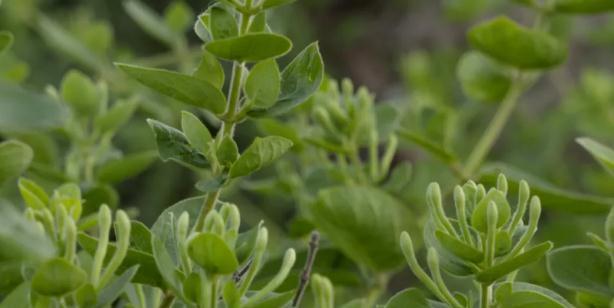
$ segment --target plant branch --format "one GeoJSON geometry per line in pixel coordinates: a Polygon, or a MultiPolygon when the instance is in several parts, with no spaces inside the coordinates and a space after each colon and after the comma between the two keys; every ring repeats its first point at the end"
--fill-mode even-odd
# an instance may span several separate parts
{"type": "Polygon", "coordinates": [[[316,230],[311,233],[311,238],[309,244],[309,249],[307,259],[303,270],[301,275],[299,279],[299,285],[296,293],[292,303],[292,307],[299,307],[301,301],[310,278],[317,251],[319,247],[319,243],[320,235],[316,230]]]}
{"type": "Polygon", "coordinates": [[[508,92],[491,121],[471,153],[468,158],[463,173],[466,178],[471,178],[481,165],[484,160],[491,150],[494,144],[500,135],[503,129],[508,121],[510,116],[517,105],[518,99],[524,88],[524,84],[519,75],[513,82],[508,92]]]}

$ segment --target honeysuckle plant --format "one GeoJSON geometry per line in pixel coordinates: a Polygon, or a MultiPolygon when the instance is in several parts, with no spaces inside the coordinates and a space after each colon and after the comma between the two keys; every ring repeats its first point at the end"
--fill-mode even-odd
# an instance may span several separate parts
{"type": "Polygon", "coordinates": [[[401,247],[411,270],[418,279],[437,300],[433,301],[427,298],[416,289],[408,289],[392,298],[386,307],[399,307],[400,303],[408,303],[414,301],[425,307],[439,306],[458,307],[524,307],[524,305],[538,305],[546,307],[574,307],[561,296],[552,291],[538,285],[517,281],[516,276],[519,270],[528,265],[539,260],[554,246],[548,241],[533,245],[529,244],[537,231],[541,208],[539,197],[531,196],[529,186],[524,180],[521,184],[514,209],[508,200],[508,183],[505,176],[500,174],[496,186],[487,190],[483,185],[470,181],[463,185],[454,187],[454,216],[448,216],[445,210],[439,185],[435,183],[428,186],[426,199],[429,210],[429,219],[424,231],[424,240],[427,247],[427,265],[430,275],[423,269],[418,260],[411,236],[405,232],[401,235],[401,247]],[[468,277],[473,287],[464,292],[459,292],[449,287],[445,279],[445,274],[461,277],[468,277]]]}

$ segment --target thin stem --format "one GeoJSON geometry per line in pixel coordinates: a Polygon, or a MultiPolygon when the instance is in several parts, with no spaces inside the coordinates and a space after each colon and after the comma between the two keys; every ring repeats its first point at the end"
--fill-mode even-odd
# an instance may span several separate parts
{"type": "Polygon", "coordinates": [[[319,237],[320,239],[319,232],[315,231],[311,233],[311,239],[309,243],[309,247],[308,256],[303,270],[301,275],[299,279],[299,286],[296,293],[292,303],[292,307],[299,307],[301,301],[310,278],[313,266],[319,245],[319,237]]]}
{"type": "MultiPolygon", "coordinates": [[[[235,115],[239,106],[244,67],[244,63],[236,62],[233,63],[233,71],[230,85],[227,105],[227,109],[223,118],[224,118],[220,132],[219,139],[220,140],[227,136],[232,137],[236,126],[235,115]]],[[[205,218],[215,205],[221,192],[221,188],[208,194],[204,201],[203,205],[193,230],[200,230],[203,226],[205,218]]],[[[251,15],[243,13],[240,18],[240,35],[244,34],[247,30],[250,23],[251,15]]],[[[246,0],[246,6],[249,10],[251,6],[252,0],[246,0]]]]}
{"type": "Polygon", "coordinates": [[[172,292],[169,292],[165,293],[162,301],[160,304],[159,308],[167,308],[171,307],[175,299],[175,297],[172,292]]]}
{"type": "Polygon", "coordinates": [[[471,178],[480,166],[494,145],[516,105],[524,87],[524,84],[518,76],[513,82],[508,92],[491,121],[478,142],[469,156],[467,160],[463,174],[467,177],[471,178]]]}
{"type": "Polygon", "coordinates": [[[217,293],[218,283],[218,277],[214,275],[211,279],[211,288],[210,295],[211,293],[210,300],[210,307],[213,308],[217,308],[218,297],[217,293]]]}
{"type": "Polygon", "coordinates": [[[492,285],[482,284],[481,287],[480,291],[481,295],[481,308],[488,308],[490,304],[492,295],[492,285]]]}

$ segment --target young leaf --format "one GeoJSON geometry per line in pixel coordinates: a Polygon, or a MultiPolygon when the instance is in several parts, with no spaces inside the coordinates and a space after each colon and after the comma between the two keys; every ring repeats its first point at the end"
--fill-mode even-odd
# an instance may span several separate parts
{"type": "Polygon", "coordinates": [[[528,29],[519,25],[510,19],[502,16],[480,24],[472,28],[468,33],[468,37],[469,41],[473,47],[490,56],[500,61],[522,69],[544,69],[552,67],[562,63],[565,59],[567,55],[567,50],[565,46],[554,37],[547,33],[536,30],[528,29]]]}
{"type": "Polygon", "coordinates": [[[547,257],[547,265],[548,273],[555,283],[567,289],[583,292],[595,293],[611,297],[614,296],[614,291],[609,284],[609,278],[612,267],[609,255],[603,251],[595,247],[589,246],[581,246],[577,245],[560,248],[552,251],[547,257]]]}
{"type": "Polygon", "coordinates": [[[220,143],[218,147],[216,152],[216,156],[219,162],[223,166],[230,166],[237,160],[239,156],[237,145],[231,136],[225,136],[220,143]]]}
{"type": "Polygon", "coordinates": [[[466,95],[475,100],[481,102],[498,102],[502,100],[509,90],[511,83],[510,77],[506,73],[503,67],[487,57],[478,52],[470,51],[462,56],[458,63],[457,70],[457,76],[461,84],[463,90],[466,95]]]}
{"type": "Polygon", "coordinates": [[[103,183],[117,183],[138,175],[150,166],[156,160],[156,154],[152,151],[145,151],[147,152],[136,153],[125,156],[121,158],[108,161],[99,167],[96,173],[96,176],[99,181],[103,183]]]}
{"type": "Polygon", "coordinates": [[[81,73],[73,70],[67,73],[62,81],[61,90],[62,99],[69,104],[75,113],[81,116],[89,116],[96,115],[100,109],[101,101],[101,94],[95,84],[88,77],[81,73]]]}
{"type": "Polygon", "coordinates": [[[26,132],[36,130],[43,130],[51,128],[57,128],[63,126],[69,114],[67,109],[64,105],[60,104],[49,97],[36,94],[25,90],[17,86],[6,83],[0,82],[0,131],[7,132],[26,132]]]}
{"type": "Polygon", "coordinates": [[[319,230],[350,258],[359,264],[362,264],[373,270],[383,271],[393,269],[403,263],[403,256],[398,245],[398,239],[402,230],[407,230],[411,215],[403,205],[396,199],[378,188],[367,186],[337,186],[320,190],[316,200],[309,208],[309,217],[319,230]]]}
{"type": "Polygon", "coordinates": [[[102,134],[110,133],[114,133],[124,124],[130,119],[138,106],[138,102],[135,100],[120,100],[111,107],[107,112],[100,116],[96,118],[94,123],[96,129],[102,134]]]}
{"type": "Polygon", "coordinates": [[[535,307],[574,308],[565,298],[553,291],[537,285],[521,282],[507,282],[496,285],[495,295],[497,302],[501,304],[504,307],[526,307],[536,305],[535,307]]]}
{"type": "Polygon", "coordinates": [[[224,70],[221,64],[214,55],[207,51],[203,49],[203,54],[200,62],[198,66],[192,75],[195,77],[208,82],[215,86],[217,88],[221,90],[224,84],[225,79],[225,75],[224,70]]]}
{"type": "Polygon", "coordinates": [[[254,16],[247,32],[251,33],[266,32],[267,28],[266,17],[266,11],[263,11],[254,16]]]}
{"type": "Polygon", "coordinates": [[[276,136],[270,136],[262,138],[257,137],[251,145],[243,152],[239,158],[231,167],[229,173],[230,179],[248,175],[256,171],[269,164],[281,156],[292,147],[293,143],[289,140],[285,138],[276,136]]]}
{"type": "Polygon", "coordinates": [[[238,262],[234,254],[228,245],[224,242],[222,238],[215,234],[211,233],[201,233],[189,240],[187,248],[189,256],[192,260],[203,268],[204,268],[208,275],[213,275],[220,274],[224,275],[231,274],[238,268],[238,262]]]}
{"type": "Polygon", "coordinates": [[[281,77],[277,63],[274,59],[270,59],[258,63],[251,70],[245,84],[245,91],[248,98],[253,101],[256,108],[262,108],[266,109],[272,107],[276,102],[280,93],[280,81],[281,77]]]}
{"type": "Polygon", "coordinates": [[[614,10],[614,2],[607,0],[555,0],[554,10],[561,13],[582,14],[590,14],[603,13],[614,10]]]}
{"type": "Polygon", "coordinates": [[[469,261],[474,263],[478,263],[482,261],[484,257],[484,253],[481,251],[473,247],[466,244],[460,240],[450,235],[439,230],[435,230],[435,235],[443,247],[461,259],[469,261]]]}
{"type": "Polygon", "coordinates": [[[136,265],[126,270],[121,274],[115,278],[103,288],[100,291],[97,302],[97,307],[107,307],[120,297],[124,290],[131,281],[137,272],[140,265],[136,265]]]}
{"type": "Polygon", "coordinates": [[[288,111],[307,100],[314,92],[318,90],[324,77],[324,66],[317,43],[312,43],[296,56],[288,66],[283,71],[281,77],[281,90],[278,101],[273,107],[266,111],[266,114],[277,115],[288,111]]]}
{"type": "Polygon", "coordinates": [[[229,12],[224,8],[220,6],[213,6],[210,10],[209,30],[210,30],[214,40],[219,40],[233,37],[237,36],[239,32],[237,22],[234,17],[232,13],[229,12]]]}
{"type": "Polygon", "coordinates": [[[27,219],[10,204],[3,203],[0,199],[0,248],[0,260],[5,261],[15,260],[20,262],[27,261],[39,262],[54,256],[56,252],[54,244],[49,237],[40,232],[37,225],[33,222],[27,219]]]}
{"type": "Polygon", "coordinates": [[[118,63],[117,67],[133,78],[137,80],[144,85],[162,94],[188,104],[198,107],[204,108],[216,114],[220,114],[225,111],[226,103],[224,95],[220,90],[210,83],[204,80],[191,76],[167,70],[150,68],[118,63]]]}
{"type": "Polygon", "coordinates": [[[205,45],[206,50],[218,57],[229,61],[250,62],[256,62],[271,58],[276,58],[284,55],[291,49],[292,45],[291,41],[287,38],[281,35],[266,33],[249,33],[241,36],[212,41],[205,45]]]}
{"type": "Polygon", "coordinates": [[[0,54],[4,53],[3,52],[11,47],[13,40],[13,36],[10,32],[6,31],[0,31],[0,54]]]}
{"type": "Polygon", "coordinates": [[[175,46],[179,37],[164,21],[157,13],[137,0],[129,0],[123,2],[124,8],[130,17],[147,33],[161,42],[171,46],[175,46]]]}
{"type": "Polygon", "coordinates": [[[204,42],[206,43],[210,41],[211,41],[211,36],[210,32],[208,28],[209,27],[210,13],[209,11],[205,11],[197,17],[197,19],[194,25],[194,31],[199,38],[204,42]]]}
{"type": "Polygon", "coordinates": [[[155,120],[149,119],[148,122],[155,135],[159,154],[163,161],[173,160],[182,163],[200,168],[204,168],[210,165],[209,164],[204,155],[194,148],[191,147],[185,135],[180,131],[155,120]]]}
{"type": "Polygon", "coordinates": [[[20,178],[18,182],[18,187],[21,195],[24,200],[25,204],[29,207],[35,209],[42,209],[46,208],[49,202],[49,197],[43,188],[34,182],[25,178],[20,178]]]}
{"type": "Polygon", "coordinates": [[[488,204],[493,201],[497,207],[498,218],[497,223],[497,227],[501,227],[503,225],[507,222],[509,218],[511,213],[511,209],[507,200],[502,192],[496,189],[492,188],[483,199],[479,201],[474,210],[471,217],[471,223],[473,227],[480,231],[486,232],[486,227],[487,225],[486,220],[488,204]]]}
{"type": "Polygon", "coordinates": [[[37,269],[32,278],[32,289],[39,294],[46,296],[62,296],[76,290],[84,284],[87,279],[87,275],[84,270],[72,264],[66,260],[61,258],[54,258],[44,263],[37,269]]]}
{"type": "Polygon", "coordinates": [[[182,130],[190,145],[197,150],[204,153],[208,150],[209,144],[212,140],[209,130],[205,126],[198,117],[191,113],[186,111],[182,111],[181,120],[181,126],[182,130]]]}
{"type": "Polygon", "coordinates": [[[428,302],[426,297],[421,290],[413,288],[409,288],[399,292],[392,297],[390,299],[383,308],[404,308],[408,307],[423,308],[432,308],[437,307],[428,302]]]}
{"type": "Polygon", "coordinates": [[[578,143],[588,151],[610,174],[614,175],[614,150],[596,141],[589,138],[577,138],[576,141],[578,143]]]}
{"type": "Polygon", "coordinates": [[[552,242],[543,242],[508,260],[502,262],[477,274],[476,277],[477,281],[484,283],[491,283],[504,276],[524,266],[537,261],[543,257],[553,246],[552,242]]]}
{"type": "Polygon", "coordinates": [[[27,145],[21,142],[14,140],[9,140],[0,143],[0,185],[7,180],[18,176],[27,169],[31,162],[34,154],[32,149],[27,145]]]}

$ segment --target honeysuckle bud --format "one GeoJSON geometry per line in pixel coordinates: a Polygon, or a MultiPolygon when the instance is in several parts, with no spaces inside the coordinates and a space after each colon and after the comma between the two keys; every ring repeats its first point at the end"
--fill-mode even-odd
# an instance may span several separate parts
{"type": "Polygon", "coordinates": [[[249,306],[257,302],[278,288],[283,282],[286,279],[296,260],[296,255],[295,250],[291,248],[286,251],[279,272],[261,289],[249,298],[245,304],[245,306],[249,306]]]}
{"type": "Polygon", "coordinates": [[[495,232],[497,226],[498,216],[498,212],[496,203],[492,201],[488,203],[487,212],[487,228],[488,232],[495,232]]]}
{"type": "Polygon", "coordinates": [[[72,219],[67,219],[64,229],[64,234],[65,250],[64,254],[66,259],[71,262],[74,258],[76,253],[77,230],[75,223],[72,219]]]}
{"type": "Polygon", "coordinates": [[[334,308],[334,289],[332,284],[328,278],[317,274],[313,274],[311,280],[311,285],[313,292],[315,300],[316,307],[323,308],[334,308]]]}
{"type": "Polygon", "coordinates": [[[191,272],[191,263],[187,251],[187,243],[186,245],[189,229],[189,213],[186,211],[181,214],[177,220],[176,231],[177,242],[178,246],[181,265],[185,273],[191,272]]]}
{"type": "Polygon", "coordinates": [[[99,288],[107,284],[113,276],[115,272],[119,267],[127,254],[130,242],[130,238],[131,224],[128,215],[122,210],[117,210],[115,217],[115,232],[117,239],[115,252],[112,257],[102,275],[100,281],[100,283],[97,287],[99,288]]]}
{"type": "Polygon", "coordinates": [[[264,227],[260,227],[257,234],[256,239],[254,246],[252,259],[251,264],[243,282],[240,287],[239,292],[240,296],[245,295],[262,264],[262,260],[267,246],[268,238],[268,230],[264,227]]]}
{"type": "Polygon", "coordinates": [[[218,235],[223,236],[225,231],[225,226],[224,221],[218,212],[214,210],[211,210],[207,215],[205,219],[204,228],[204,232],[209,232],[214,233],[218,235]]]}
{"type": "Polygon", "coordinates": [[[500,173],[497,178],[497,189],[502,192],[504,196],[507,196],[508,188],[508,183],[507,179],[504,174],[500,173]]]}
{"type": "Polygon", "coordinates": [[[445,212],[443,208],[441,192],[440,188],[438,183],[432,183],[428,185],[427,191],[426,200],[432,214],[436,221],[438,226],[443,229],[448,233],[456,237],[456,232],[454,228],[446,216],[445,212]]]}

